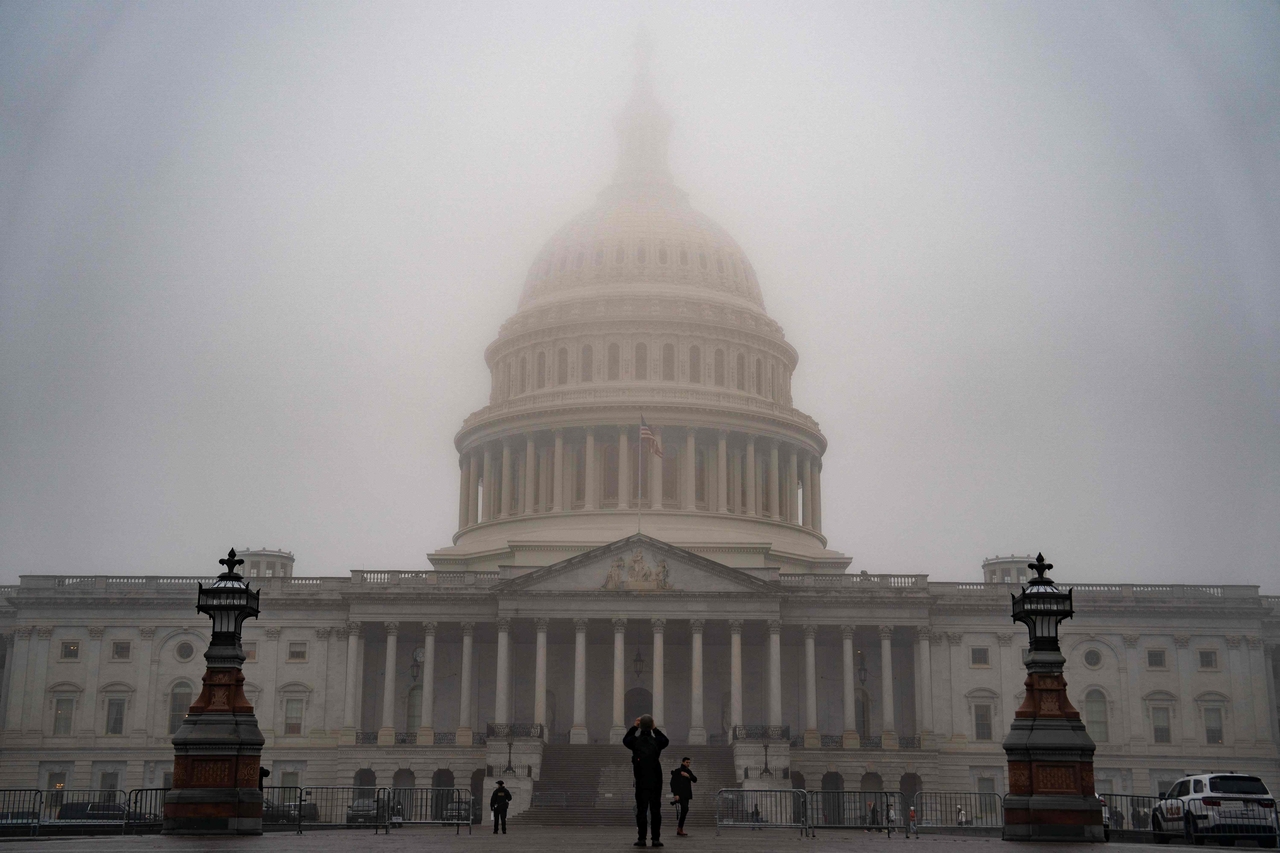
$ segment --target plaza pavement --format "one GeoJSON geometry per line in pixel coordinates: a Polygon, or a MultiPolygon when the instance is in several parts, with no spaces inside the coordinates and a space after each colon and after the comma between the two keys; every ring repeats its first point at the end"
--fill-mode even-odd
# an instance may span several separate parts
{"type": "MultiPolygon", "coordinates": [[[[584,827],[579,829],[521,827],[513,820],[509,834],[494,836],[488,828],[455,836],[453,828],[427,827],[403,828],[384,835],[362,830],[337,830],[312,832],[301,836],[279,833],[249,838],[186,838],[155,836],[109,836],[2,840],[0,853],[27,851],[46,853],[220,853],[245,851],[255,853],[461,853],[490,853],[494,851],[518,851],[522,853],[598,853],[602,851],[633,851],[634,835],[625,828],[584,827]]],[[[819,853],[921,849],[922,853],[982,853],[999,850],[1003,853],[1068,853],[1099,852],[1098,846],[1070,844],[1010,844],[997,839],[924,834],[918,841],[859,831],[822,831],[816,839],[802,839],[798,832],[734,830],[715,837],[714,830],[702,830],[686,838],[664,837],[665,850],[710,853],[772,853],[776,851],[819,853]]],[[[1124,844],[1124,851],[1170,850],[1152,845],[1124,844]]]]}

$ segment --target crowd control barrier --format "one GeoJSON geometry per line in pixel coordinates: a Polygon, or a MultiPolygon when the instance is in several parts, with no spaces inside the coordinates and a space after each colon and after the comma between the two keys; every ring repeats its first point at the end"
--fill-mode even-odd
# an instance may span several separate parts
{"type": "Polygon", "coordinates": [[[308,828],[373,828],[376,834],[378,830],[387,830],[389,826],[389,794],[386,788],[343,786],[312,786],[302,788],[301,824],[304,830],[308,828]]]}
{"type": "Polygon", "coordinates": [[[472,819],[472,794],[469,788],[393,788],[388,791],[389,803],[389,820],[392,826],[404,824],[452,825],[456,828],[456,834],[460,834],[460,827],[465,824],[471,833],[472,819]]]}
{"type": "Polygon", "coordinates": [[[128,795],[126,791],[111,789],[54,789],[43,792],[40,823],[42,827],[73,828],[84,830],[96,830],[124,834],[128,816],[128,795]]]}
{"type": "Polygon", "coordinates": [[[7,834],[23,833],[33,835],[38,833],[43,792],[36,789],[0,789],[0,833],[7,834]]]}
{"type": "Polygon", "coordinates": [[[825,791],[807,791],[810,810],[808,824],[812,830],[827,828],[861,828],[872,830],[890,832],[906,828],[906,802],[904,796],[897,792],[825,791]]]}
{"type": "Polygon", "coordinates": [[[716,795],[716,835],[723,828],[735,828],[752,830],[779,829],[799,830],[803,837],[809,834],[807,798],[804,791],[797,789],[765,790],[722,789],[716,795]]]}
{"type": "Polygon", "coordinates": [[[1003,801],[1000,795],[993,793],[959,792],[918,792],[914,800],[917,827],[1000,827],[1004,826],[1003,801]]]}

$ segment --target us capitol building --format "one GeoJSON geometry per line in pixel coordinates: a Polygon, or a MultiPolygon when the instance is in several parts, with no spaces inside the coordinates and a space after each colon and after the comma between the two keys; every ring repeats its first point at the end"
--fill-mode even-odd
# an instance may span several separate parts
{"type": "MultiPolygon", "coordinates": [[[[1024,636],[1009,619],[1010,595],[1026,577],[1027,556],[989,558],[971,583],[932,583],[927,575],[860,568],[829,545],[823,522],[824,435],[791,398],[799,354],[768,314],[753,265],[730,235],[692,207],[667,170],[668,121],[642,72],[618,124],[620,165],[595,205],[557,231],[532,263],[518,309],[484,353],[491,376],[488,405],[467,417],[455,439],[459,462],[457,532],[422,571],[352,571],[349,577],[296,576],[293,553],[261,549],[244,552],[246,574],[261,586],[263,618],[245,626],[248,691],[267,739],[263,760],[275,785],[470,786],[479,793],[501,775],[532,820],[569,777],[595,786],[599,808],[630,808],[628,758],[618,743],[631,718],[649,711],[706,777],[700,791],[735,785],[860,790],[1006,791],[1003,737],[1022,696],[1024,636]],[[661,445],[661,456],[640,445],[641,415],[661,445]]],[[[196,576],[28,574],[0,592],[0,787],[128,788],[167,785],[172,766],[171,736],[199,688],[209,626],[194,610],[196,576]]],[[[1253,586],[1116,584],[1074,585],[1078,614],[1063,630],[1070,693],[1097,744],[1096,773],[1100,792],[1153,794],[1188,771],[1228,769],[1279,782],[1275,648],[1280,640],[1280,599],[1253,586]]],[[[1070,585],[1071,567],[1060,567],[1055,579],[1070,585]]]]}

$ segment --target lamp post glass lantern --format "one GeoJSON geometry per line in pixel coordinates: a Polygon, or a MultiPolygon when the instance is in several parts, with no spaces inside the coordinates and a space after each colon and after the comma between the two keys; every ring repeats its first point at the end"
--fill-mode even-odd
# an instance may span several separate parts
{"type": "Polygon", "coordinates": [[[244,561],[236,556],[233,548],[225,558],[218,561],[227,569],[208,587],[198,583],[197,611],[211,617],[213,628],[209,649],[206,653],[206,661],[212,665],[216,662],[225,665],[234,660],[236,665],[244,664],[245,658],[241,644],[241,632],[244,621],[259,616],[260,592],[249,589],[247,582],[236,570],[244,561]]]}
{"type": "Polygon", "coordinates": [[[1074,613],[1072,590],[1061,591],[1046,574],[1054,566],[1045,562],[1043,554],[1037,554],[1036,562],[1027,565],[1038,574],[1029,581],[1020,594],[1012,596],[1012,620],[1025,624],[1028,628],[1031,652],[1060,652],[1059,627],[1061,622],[1071,618],[1074,613]]]}

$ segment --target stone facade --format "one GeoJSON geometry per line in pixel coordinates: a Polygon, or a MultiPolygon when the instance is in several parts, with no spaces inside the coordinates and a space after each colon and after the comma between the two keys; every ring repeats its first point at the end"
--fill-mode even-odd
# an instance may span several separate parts
{"type": "MultiPolygon", "coordinates": [[[[245,553],[250,582],[261,587],[262,622],[246,626],[245,686],[266,739],[262,758],[276,784],[344,784],[480,786],[488,768],[505,767],[510,730],[517,812],[539,782],[544,740],[610,744],[637,713],[653,711],[675,742],[726,744],[742,785],[760,785],[766,752],[776,783],[870,789],[1007,790],[1002,739],[1021,700],[1025,640],[1009,620],[1009,599],[1028,557],[993,558],[977,583],[938,583],[921,574],[850,571],[850,558],[829,548],[822,520],[823,436],[815,420],[794,406],[790,384],[800,356],[766,312],[760,282],[740,246],[691,207],[665,168],[666,122],[642,76],[620,125],[622,164],[594,208],[559,231],[534,261],[518,310],[484,354],[492,375],[488,405],[466,418],[459,434],[458,533],[421,571],[352,571],[349,577],[298,577],[287,551],[245,553]],[[663,456],[638,450],[641,414],[656,434],[663,456]]],[[[0,592],[4,666],[0,684],[0,786],[161,787],[172,772],[171,736],[197,692],[209,628],[194,611],[195,577],[28,575],[0,592]]],[[[1098,790],[1151,794],[1189,770],[1231,768],[1279,783],[1275,647],[1280,640],[1280,601],[1251,586],[1074,585],[1078,614],[1062,631],[1069,693],[1097,743],[1098,790]]]]}

